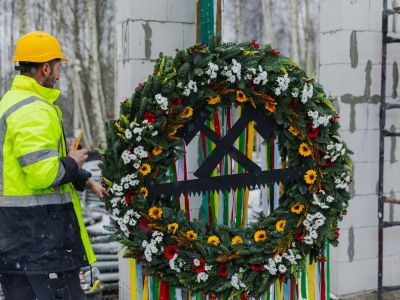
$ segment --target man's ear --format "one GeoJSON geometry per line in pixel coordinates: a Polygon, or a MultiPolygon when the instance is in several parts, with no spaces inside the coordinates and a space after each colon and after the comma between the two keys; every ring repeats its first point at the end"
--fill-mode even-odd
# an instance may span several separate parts
{"type": "Polygon", "coordinates": [[[43,63],[40,67],[42,74],[46,77],[48,77],[51,73],[51,68],[49,64],[47,63],[43,63]]]}

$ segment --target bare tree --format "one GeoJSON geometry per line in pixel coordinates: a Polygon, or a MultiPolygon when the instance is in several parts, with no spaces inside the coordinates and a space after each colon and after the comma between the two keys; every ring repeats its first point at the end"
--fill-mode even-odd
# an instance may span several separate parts
{"type": "Polygon", "coordinates": [[[291,32],[291,42],[292,56],[294,60],[298,63],[300,62],[300,50],[298,32],[298,0],[290,0],[290,11],[291,29],[290,34],[291,32]]]}
{"type": "Polygon", "coordinates": [[[266,44],[273,44],[273,34],[272,23],[271,4],[271,0],[261,0],[262,9],[263,23],[263,42],[266,44]]]}
{"type": "Polygon", "coordinates": [[[89,42],[91,46],[89,49],[89,84],[91,95],[91,109],[94,115],[94,120],[97,134],[96,138],[96,142],[101,143],[105,143],[106,138],[105,135],[105,127],[103,118],[105,109],[104,106],[104,97],[101,86],[101,80],[99,59],[98,42],[97,36],[96,13],[96,0],[86,0],[87,15],[87,19],[89,30],[89,42]]]}

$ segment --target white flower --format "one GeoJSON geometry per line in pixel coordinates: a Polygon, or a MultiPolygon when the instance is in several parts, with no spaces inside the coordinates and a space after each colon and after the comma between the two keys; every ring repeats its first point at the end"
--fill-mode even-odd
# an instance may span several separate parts
{"type": "Polygon", "coordinates": [[[259,66],[259,69],[260,73],[254,78],[253,83],[258,85],[259,84],[262,82],[262,85],[265,85],[268,81],[268,74],[267,72],[263,70],[261,66],[259,66]]]}
{"type": "Polygon", "coordinates": [[[310,237],[314,239],[317,239],[318,235],[317,231],[316,230],[312,230],[311,232],[310,230],[310,237]]]}
{"type": "Polygon", "coordinates": [[[329,195],[328,195],[326,199],[328,203],[329,202],[330,203],[334,201],[335,199],[333,196],[329,195]]]}
{"type": "Polygon", "coordinates": [[[287,270],[286,266],[282,264],[280,264],[278,268],[280,273],[285,273],[287,270]]]}
{"type": "Polygon", "coordinates": [[[118,208],[114,208],[116,209],[113,209],[112,214],[113,215],[118,217],[120,213],[119,209],[118,208]]]}
{"type": "Polygon", "coordinates": [[[240,290],[240,288],[245,288],[246,286],[241,280],[240,281],[237,273],[235,273],[231,278],[231,284],[235,289],[240,290]]]}
{"type": "Polygon", "coordinates": [[[157,94],[156,96],[155,94],[155,99],[157,103],[161,108],[163,110],[167,110],[168,108],[168,100],[167,98],[162,96],[161,94],[157,94]]]}
{"type": "Polygon", "coordinates": [[[281,76],[277,78],[278,87],[275,90],[275,94],[278,96],[283,92],[287,90],[289,86],[290,80],[290,79],[286,73],[284,76],[281,76]]]}
{"type": "Polygon", "coordinates": [[[292,97],[297,98],[299,95],[299,91],[297,90],[293,92],[292,93],[292,97]]]}
{"type": "Polygon", "coordinates": [[[313,243],[313,239],[308,235],[306,235],[303,240],[304,242],[305,243],[309,245],[312,245],[313,243]]]}
{"type": "Polygon", "coordinates": [[[133,164],[134,168],[139,169],[139,168],[141,164],[138,162],[137,162],[133,164]]]}
{"type": "Polygon", "coordinates": [[[305,103],[309,100],[308,99],[312,98],[313,94],[313,85],[311,84],[309,85],[309,89],[306,83],[303,88],[302,95],[301,103],[305,103]]]}
{"type": "Polygon", "coordinates": [[[124,133],[126,138],[129,139],[133,138],[132,137],[132,132],[128,129],[126,129],[124,133]]]}
{"type": "Polygon", "coordinates": [[[205,264],[205,269],[206,271],[210,271],[212,268],[212,266],[210,265],[205,264]]]}
{"type": "Polygon", "coordinates": [[[200,260],[196,258],[196,259],[193,260],[194,265],[197,267],[201,266],[200,265],[200,260]]]}
{"type": "Polygon", "coordinates": [[[206,70],[206,74],[208,74],[210,78],[210,79],[214,79],[217,78],[217,72],[219,69],[218,65],[211,62],[209,62],[207,72],[206,70]]]}
{"type": "Polygon", "coordinates": [[[278,263],[282,262],[282,256],[278,255],[274,258],[274,260],[277,264],[278,263]]]}
{"type": "Polygon", "coordinates": [[[158,135],[158,131],[156,130],[154,131],[153,131],[151,135],[153,136],[153,137],[158,135]]]}
{"type": "Polygon", "coordinates": [[[209,276],[209,275],[204,272],[200,272],[202,273],[198,273],[197,276],[197,281],[199,284],[202,280],[203,282],[207,281],[207,280],[209,276]]]}
{"type": "Polygon", "coordinates": [[[178,82],[177,87],[180,88],[183,86],[182,82],[178,82]]]}
{"type": "Polygon", "coordinates": [[[173,258],[170,261],[169,259],[169,264],[170,268],[178,273],[182,272],[181,271],[179,267],[175,265],[175,262],[178,256],[178,254],[174,254],[173,258]]]}

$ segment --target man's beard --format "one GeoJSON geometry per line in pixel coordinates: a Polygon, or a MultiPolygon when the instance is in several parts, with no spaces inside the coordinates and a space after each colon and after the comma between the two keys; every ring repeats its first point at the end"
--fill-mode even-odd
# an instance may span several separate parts
{"type": "Polygon", "coordinates": [[[42,85],[45,87],[50,88],[54,88],[55,84],[56,84],[56,80],[53,74],[53,72],[51,72],[48,78],[43,81],[42,85]]]}

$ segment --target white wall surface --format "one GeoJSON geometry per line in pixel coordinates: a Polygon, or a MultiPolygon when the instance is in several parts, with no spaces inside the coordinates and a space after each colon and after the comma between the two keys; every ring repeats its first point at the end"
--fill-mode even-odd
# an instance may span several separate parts
{"type": "MultiPolygon", "coordinates": [[[[321,10],[320,37],[320,57],[319,80],[329,95],[336,98],[339,111],[341,115],[342,136],[349,146],[355,153],[353,157],[354,165],[354,180],[352,190],[353,195],[347,215],[341,225],[340,246],[332,249],[331,271],[332,290],[335,294],[344,295],[377,289],[378,218],[377,213],[378,154],[379,146],[379,104],[382,36],[381,32],[382,0],[321,0],[320,5],[321,10]]],[[[384,285],[400,285],[400,227],[384,230],[384,285]]],[[[394,138],[385,138],[385,159],[384,190],[388,195],[392,194],[400,199],[400,155],[399,142],[394,138]]],[[[400,93],[398,85],[399,75],[397,65],[400,61],[400,44],[388,45],[387,85],[387,102],[400,103],[396,94],[400,93]]],[[[392,110],[387,115],[386,128],[400,131],[400,110],[392,110]]],[[[386,205],[385,220],[400,220],[400,210],[394,206],[386,205]]],[[[389,19],[389,31],[398,30],[399,17],[389,19]]],[[[393,2],[388,0],[390,7],[393,2]]]]}

